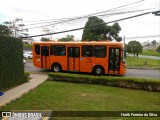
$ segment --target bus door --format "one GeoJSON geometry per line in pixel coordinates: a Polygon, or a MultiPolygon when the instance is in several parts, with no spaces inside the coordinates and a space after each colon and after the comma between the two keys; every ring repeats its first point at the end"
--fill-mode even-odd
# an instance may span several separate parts
{"type": "Polygon", "coordinates": [[[49,46],[41,46],[41,68],[49,68],[49,46]]]}
{"type": "Polygon", "coordinates": [[[121,49],[119,48],[109,48],[109,56],[108,69],[108,73],[111,74],[119,74],[120,72],[120,53],[121,49]]]}
{"type": "Polygon", "coordinates": [[[93,53],[94,49],[93,45],[83,45],[82,48],[82,57],[80,59],[80,66],[81,64],[80,71],[83,72],[92,72],[93,62],[94,64],[93,58],[94,54],[93,53]]]}
{"type": "Polygon", "coordinates": [[[68,65],[68,70],[73,71],[79,71],[80,69],[80,47],[68,47],[68,60],[67,65],[68,63],[67,67],[68,65]]]}

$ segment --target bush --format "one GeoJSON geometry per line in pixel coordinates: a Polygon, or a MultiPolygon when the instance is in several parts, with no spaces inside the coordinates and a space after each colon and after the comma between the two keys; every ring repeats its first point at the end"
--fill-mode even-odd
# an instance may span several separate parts
{"type": "Polygon", "coordinates": [[[70,82],[79,83],[96,84],[100,85],[113,86],[127,88],[135,89],[139,89],[153,91],[160,91],[160,82],[159,80],[139,78],[135,78],[119,77],[103,76],[98,76],[82,75],[75,74],[61,73],[50,73],[48,74],[49,80],[60,81],[70,82]]]}
{"type": "Polygon", "coordinates": [[[23,55],[23,47],[22,40],[17,38],[6,36],[0,36],[0,90],[6,90],[10,88],[19,85],[17,84],[21,84],[25,82],[26,82],[24,75],[23,55]]]}
{"type": "Polygon", "coordinates": [[[24,76],[25,74],[25,79],[28,83],[31,78],[30,77],[30,73],[29,72],[25,72],[24,76]]]}

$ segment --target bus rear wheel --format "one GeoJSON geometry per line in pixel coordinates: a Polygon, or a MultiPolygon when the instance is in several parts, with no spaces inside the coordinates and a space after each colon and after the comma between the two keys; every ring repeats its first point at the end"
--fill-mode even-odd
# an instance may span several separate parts
{"type": "Polygon", "coordinates": [[[104,70],[103,67],[99,66],[96,66],[93,71],[93,74],[97,76],[100,76],[104,74],[104,70]]]}
{"type": "Polygon", "coordinates": [[[55,64],[53,64],[52,67],[52,71],[55,72],[60,72],[61,70],[61,66],[57,63],[55,64]]]}

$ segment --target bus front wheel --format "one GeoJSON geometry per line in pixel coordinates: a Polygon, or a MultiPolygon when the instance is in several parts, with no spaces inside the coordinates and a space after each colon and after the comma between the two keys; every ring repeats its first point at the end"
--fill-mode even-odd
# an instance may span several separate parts
{"type": "Polygon", "coordinates": [[[52,67],[52,71],[55,72],[60,72],[61,70],[61,66],[57,63],[55,64],[53,64],[52,67]]]}
{"type": "Polygon", "coordinates": [[[93,71],[93,74],[97,76],[103,75],[104,74],[104,70],[103,67],[99,66],[96,66],[93,71]]]}

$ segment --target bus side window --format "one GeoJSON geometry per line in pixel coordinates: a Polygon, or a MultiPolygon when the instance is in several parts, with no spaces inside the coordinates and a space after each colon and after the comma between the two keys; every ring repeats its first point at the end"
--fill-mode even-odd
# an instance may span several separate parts
{"type": "Polygon", "coordinates": [[[55,56],[65,56],[66,55],[66,47],[61,45],[56,45],[56,46],[53,46],[52,50],[51,50],[53,52],[53,55],[55,55],[55,56]],[[53,51],[52,50],[53,50],[53,51]]]}
{"type": "Polygon", "coordinates": [[[105,58],[106,56],[106,46],[94,46],[94,57],[101,58],[105,58]]]}
{"type": "Polygon", "coordinates": [[[91,45],[86,45],[82,46],[82,57],[93,57],[93,46],[91,45]]]}
{"type": "Polygon", "coordinates": [[[54,47],[52,44],[50,47],[50,55],[53,55],[54,47]]]}
{"type": "Polygon", "coordinates": [[[40,55],[40,45],[35,45],[35,51],[36,55],[40,55]]]}
{"type": "Polygon", "coordinates": [[[41,49],[41,55],[44,56],[49,56],[49,46],[42,46],[41,49]]]}

